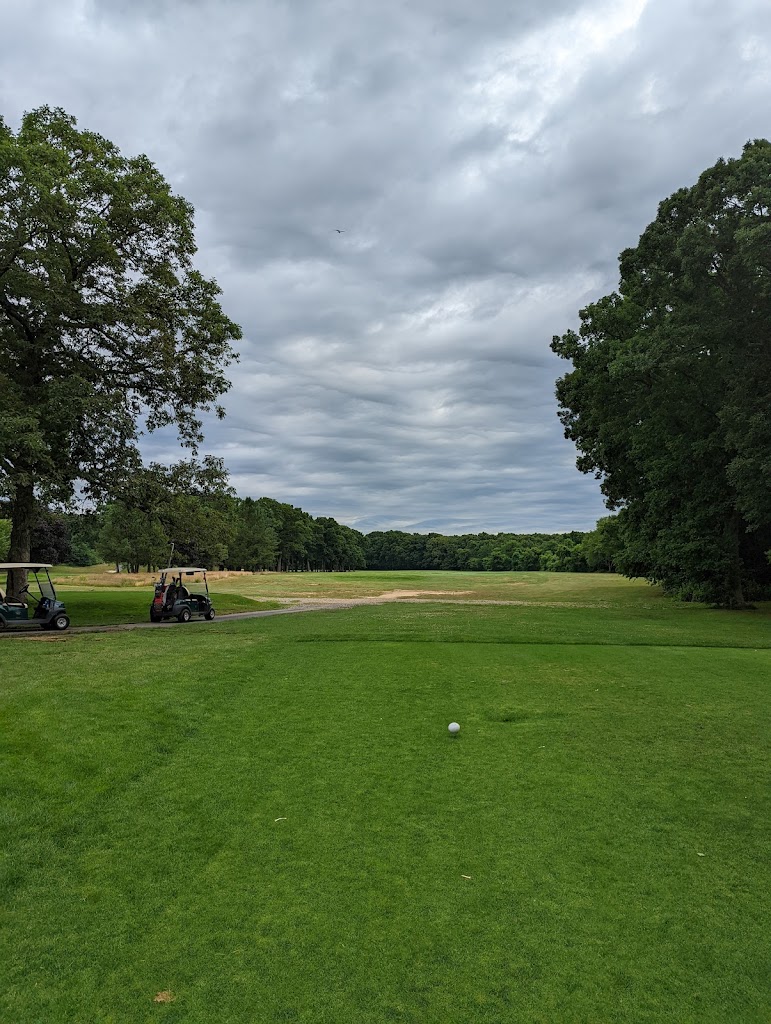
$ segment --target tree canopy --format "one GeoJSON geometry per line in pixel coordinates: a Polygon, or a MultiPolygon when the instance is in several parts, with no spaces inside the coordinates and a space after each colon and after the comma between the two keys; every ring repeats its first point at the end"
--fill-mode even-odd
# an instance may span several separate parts
{"type": "MultiPolygon", "coordinates": [[[[377,531],[363,537],[366,567],[372,569],[396,570],[405,569],[479,571],[560,571],[583,572],[589,570],[585,549],[588,540],[594,535],[575,531],[565,534],[538,534],[486,533],[444,536],[436,533],[420,534],[397,531],[377,531]]],[[[607,571],[607,566],[597,563],[593,568],[597,571],[607,571]]]]}
{"type": "Polygon", "coordinates": [[[580,311],[581,329],[553,339],[552,349],[574,367],[556,383],[564,432],[579,448],[578,468],[597,475],[610,508],[619,509],[624,550],[616,560],[625,573],[661,582],[672,592],[741,607],[746,593],[769,583],[769,565],[764,553],[771,545],[771,143],[761,139],[747,144],[740,159],[720,160],[690,188],[683,188],[660,204],[657,217],[642,234],[638,245],[620,254],[620,289],[580,311]]]}
{"type": "Polygon", "coordinates": [[[133,473],[116,492],[117,500],[108,504],[103,514],[103,523],[95,545],[107,559],[126,566],[130,572],[138,572],[143,564],[153,569],[170,560],[173,545],[175,556],[187,563],[211,567],[225,562],[232,531],[232,505],[234,493],[229,486],[227,473],[221,460],[208,456],[200,462],[193,459],[168,467],[154,463],[133,473]]]}
{"type": "Polygon", "coordinates": [[[192,206],[175,193],[146,155],[125,158],[109,140],[81,128],[62,110],[43,107],[25,115],[17,135],[0,119],[0,482],[0,490],[9,500],[13,527],[9,550],[12,560],[27,561],[36,500],[68,500],[77,481],[94,498],[106,495],[140,464],[137,443],[140,430],[175,425],[181,442],[193,450],[202,438],[200,412],[211,410],[224,415],[218,400],[229,387],[224,368],[236,356],[231,343],[241,336],[239,327],[228,319],[218,303],[219,287],[192,267],[195,246],[192,206]]]}

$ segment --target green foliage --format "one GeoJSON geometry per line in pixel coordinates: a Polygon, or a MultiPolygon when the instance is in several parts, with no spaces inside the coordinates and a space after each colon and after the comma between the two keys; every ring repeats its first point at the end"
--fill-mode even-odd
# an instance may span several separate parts
{"type": "Polygon", "coordinates": [[[69,563],[76,566],[87,566],[99,563],[101,559],[98,550],[98,539],[102,524],[100,513],[93,511],[67,514],[67,518],[70,534],[70,552],[69,563]]]}
{"type": "Polygon", "coordinates": [[[175,561],[212,568],[224,562],[232,532],[232,509],[233,499],[222,460],[207,456],[200,462],[193,459],[168,467],[155,463],[137,470],[122,485],[119,491],[120,499],[107,507],[103,526],[97,542],[99,550],[105,558],[128,567],[130,572],[138,572],[143,563],[152,569],[168,563],[173,545],[175,561]]]}
{"type": "Polygon", "coordinates": [[[153,570],[168,562],[170,543],[162,523],[152,513],[128,506],[122,502],[115,502],[108,506],[104,514],[104,521],[99,540],[99,548],[105,559],[126,567],[131,572],[139,572],[142,564],[153,570]]]}
{"type": "Polygon", "coordinates": [[[277,545],[277,566],[277,571],[309,568],[308,548],[313,538],[312,517],[299,508],[267,498],[260,498],[260,502],[270,515],[276,535],[277,545]]]}
{"type": "Polygon", "coordinates": [[[98,551],[82,541],[74,541],[71,545],[69,563],[74,566],[88,567],[99,563],[101,559],[98,551]]]}
{"type": "Polygon", "coordinates": [[[155,463],[132,474],[119,489],[120,500],[109,506],[97,547],[106,559],[130,566],[135,573],[142,564],[154,567],[168,560],[173,542],[174,561],[214,568],[289,571],[341,571],[364,568],[365,560],[362,535],[328,517],[314,518],[300,508],[268,498],[238,499],[229,486],[223,461],[208,456],[200,462],[192,459],[167,468],[155,463]]]}
{"type": "Polygon", "coordinates": [[[565,534],[486,534],[447,536],[436,534],[409,534],[398,531],[372,532],[364,537],[364,551],[367,567],[371,569],[414,569],[488,571],[533,571],[544,570],[577,572],[586,571],[587,565],[580,545],[585,534],[577,532],[565,534]]]}
{"type": "Polygon", "coordinates": [[[162,516],[167,525],[167,533],[175,541],[174,560],[210,568],[221,565],[226,560],[229,540],[232,533],[232,525],[228,507],[220,508],[210,497],[194,494],[172,494],[162,516]]]}
{"type": "Polygon", "coordinates": [[[175,423],[182,443],[193,448],[201,439],[200,411],[212,409],[224,414],[217,401],[229,386],[223,368],[235,357],[231,345],[241,330],[225,316],[217,301],[221,289],[194,269],[193,209],[172,190],[147,156],[124,157],[110,141],[80,128],[64,111],[43,107],[25,115],[17,135],[0,120],[0,409],[0,491],[11,499],[12,554],[21,561],[27,558],[35,498],[68,500],[78,479],[90,495],[105,496],[140,467],[137,443],[140,418],[149,430],[175,423]]]}
{"type": "Polygon", "coordinates": [[[580,545],[582,555],[590,572],[616,572],[618,560],[624,547],[622,531],[623,516],[617,516],[602,517],[597,523],[594,531],[586,534],[580,545]]]}
{"type": "Polygon", "coordinates": [[[275,565],[278,551],[278,540],[274,526],[274,518],[264,504],[248,497],[239,502],[235,515],[236,523],[234,539],[229,549],[225,563],[232,568],[241,568],[251,571],[256,571],[271,568],[275,565]]]}
{"type": "Polygon", "coordinates": [[[69,562],[71,558],[71,537],[68,519],[66,515],[41,508],[38,513],[32,529],[30,555],[31,559],[54,565],[69,562]]]}
{"type": "Polygon", "coordinates": [[[575,367],[556,384],[564,432],[579,448],[578,468],[600,478],[609,508],[624,508],[624,547],[617,562],[624,572],[661,582],[675,593],[685,590],[713,601],[741,607],[746,589],[765,586],[771,579],[763,553],[771,539],[771,495],[767,482],[771,459],[771,349],[768,344],[768,325],[771,320],[771,144],[763,140],[747,144],[740,160],[718,161],[692,188],[680,190],[660,205],[656,220],[644,232],[637,247],[621,253],[621,289],[581,311],[581,329],[553,340],[552,349],[575,367]]]}
{"type": "Polygon", "coordinates": [[[255,501],[249,498],[236,501],[234,507],[235,539],[224,564],[230,569],[267,569],[279,571],[343,571],[365,567],[364,538],[360,533],[327,517],[314,518],[300,508],[263,497],[255,501]]]}
{"type": "Polygon", "coordinates": [[[6,560],[10,541],[11,529],[11,520],[0,518],[0,560],[6,560]]]}
{"type": "Polygon", "coordinates": [[[327,517],[319,517],[314,524],[315,533],[312,550],[315,563],[323,570],[337,571],[365,568],[366,564],[363,547],[364,539],[360,533],[327,517]]]}

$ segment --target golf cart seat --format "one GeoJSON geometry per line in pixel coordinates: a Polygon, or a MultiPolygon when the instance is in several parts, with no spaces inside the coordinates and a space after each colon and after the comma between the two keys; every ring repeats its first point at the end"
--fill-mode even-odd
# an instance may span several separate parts
{"type": "Polygon", "coordinates": [[[187,600],[190,596],[189,591],[183,586],[185,585],[180,585],[177,596],[178,600],[187,600]]]}

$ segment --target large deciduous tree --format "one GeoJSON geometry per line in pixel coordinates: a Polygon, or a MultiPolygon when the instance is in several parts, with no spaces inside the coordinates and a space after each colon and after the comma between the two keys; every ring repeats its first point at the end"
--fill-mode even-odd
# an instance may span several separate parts
{"type": "Polygon", "coordinates": [[[193,459],[167,467],[154,463],[135,472],[115,492],[117,500],[108,505],[98,543],[101,553],[110,560],[125,565],[130,572],[139,572],[142,563],[152,570],[171,558],[172,544],[175,561],[214,568],[225,561],[234,529],[232,521],[235,498],[222,460],[207,455],[201,463],[193,459]]]}
{"type": "Polygon", "coordinates": [[[670,590],[741,608],[747,588],[769,582],[769,566],[762,553],[771,545],[771,143],[761,140],[746,144],[741,159],[720,160],[691,187],[682,189],[664,201],[636,247],[620,254],[620,290],[581,310],[581,330],[553,338],[552,349],[574,367],[556,384],[564,432],[579,448],[578,467],[599,477],[609,508],[623,508],[623,571],[664,583],[670,590]]]}
{"type": "Polygon", "coordinates": [[[202,437],[199,413],[213,408],[223,416],[218,400],[229,386],[223,371],[235,355],[231,344],[241,331],[221,310],[218,285],[194,269],[193,209],[177,195],[146,156],[124,157],[112,143],[97,134],[83,130],[62,110],[44,107],[25,115],[17,135],[0,118],[0,490],[10,501],[12,525],[10,560],[28,561],[36,501],[68,500],[77,481],[92,496],[105,496],[139,464],[137,441],[140,430],[175,424],[182,443],[194,449],[202,437]]]}

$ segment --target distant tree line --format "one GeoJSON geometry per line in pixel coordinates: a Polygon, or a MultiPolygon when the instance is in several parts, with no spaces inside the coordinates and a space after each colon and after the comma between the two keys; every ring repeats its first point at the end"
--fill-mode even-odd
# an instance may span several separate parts
{"type": "MultiPolygon", "coordinates": [[[[286,571],[342,571],[365,568],[364,535],[328,517],[313,517],[299,508],[267,498],[239,498],[228,484],[223,461],[208,457],[201,462],[193,460],[168,467],[155,463],[134,472],[116,491],[116,499],[90,512],[68,512],[39,507],[31,531],[31,559],[56,564],[92,565],[106,560],[131,573],[159,568],[170,563],[198,565],[209,568],[286,571]]],[[[6,553],[11,531],[0,504],[0,558],[6,553]]]]}
{"type": "MultiPolygon", "coordinates": [[[[601,518],[593,531],[558,534],[482,533],[450,536],[387,531],[362,534],[327,517],[315,518],[297,507],[268,498],[238,498],[224,488],[207,493],[179,493],[159,489],[154,503],[147,499],[142,510],[116,501],[97,511],[81,512],[41,511],[32,530],[32,559],[48,563],[87,566],[111,560],[127,572],[151,571],[171,562],[221,569],[256,571],[443,570],[487,572],[518,571],[620,573],[632,577],[641,576],[637,569],[638,545],[623,514],[601,518]]],[[[11,529],[0,504],[0,560],[5,557],[11,529]]],[[[157,482],[178,475],[156,466],[146,472],[157,482]]],[[[686,589],[676,595],[685,601],[702,599],[686,589]]],[[[754,587],[754,597],[768,596],[769,588],[754,587]]]]}
{"type": "MultiPolygon", "coordinates": [[[[486,533],[449,536],[388,531],[363,534],[328,517],[314,517],[295,506],[268,498],[238,498],[229,487],[222,463],[212,458],[201,463],[185,463],[169,468],[155,464],[136,473],[120,498],[97,511],[71,512],[40,509],[32,528],[31,557],[42,562],[88,566],[107,561],[130,573],[156,569],[171,562],[221,569],[256,571],[345,571],[358,569],[409,570],[537,571],[601,572],[616,570],[612,548],[618,541],[602,520],[596,531],[549,534],[486,533]]],[[[0,517],[0,559],[4,556],[10,529],[0,517]]]]}
{"type": "Polygon", "coordinates": [[[436,533],[422,534],[389,531],[369,533],[364,538],[367,569],[403,569],[494,571],[564,571],[573,572],[604,571],[608,566],[595,557],[588,534],[575,531],[564,534],[537,534],[487,533],[446,536],[436,533]]]}

